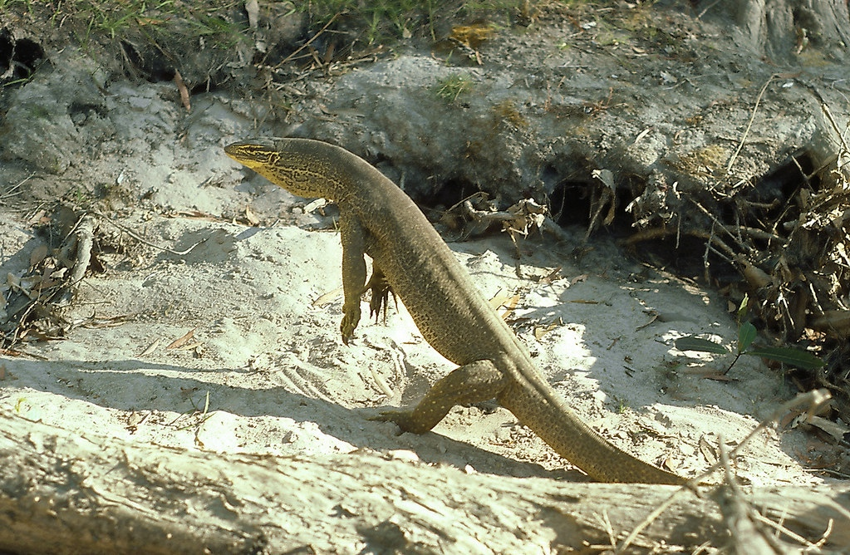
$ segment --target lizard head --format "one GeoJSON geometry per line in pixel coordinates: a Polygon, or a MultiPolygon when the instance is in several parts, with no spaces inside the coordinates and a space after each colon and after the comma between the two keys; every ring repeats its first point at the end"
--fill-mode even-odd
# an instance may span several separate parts
{"type": "Polygon", "coordinates": [[[280,152],[276,147],[274,141],[269,139],[257,139],[246,141],[236,142],[225,147],[225,152],[229,157],[262,175],[276,184],[283,186],[278,182],[281,178],[277,169],[280,161],[280,152]]]}
{"type": "Polygon", "coordinates": [[[332,165],[328,163],[330,149],[342,150],[327,144],[317,141],[302,139],[283,139],[255,139],[234,143],[225,147],[225,153],[231,158],[258,173],[273,183],[296,195],[307,197],[334,197],[325,182],[332,177],[332,165]]]}

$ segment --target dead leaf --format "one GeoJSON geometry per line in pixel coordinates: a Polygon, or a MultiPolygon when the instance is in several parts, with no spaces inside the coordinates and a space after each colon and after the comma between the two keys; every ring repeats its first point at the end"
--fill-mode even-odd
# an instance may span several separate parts
{"type": "Polygon", "coordinates": [[[717,452],[714,445],[705,438],[705,436],[701,436],[698,443],[700,452],[704,458],[709,464],[713,464],[717,462],[718,458],[717,452]]]}
{"type": "Polygon", "coordinates": [[[549,324],[545,326],[534,326],[534,336],[538,341],[542,339],[546,334],[560,326],[560,323],[556,321],[549,324]]]}
{"type": "Polygon", "coordinates": [[[31,217],[27,223],[29,225],[34,225],[38,224],[42,225],[48,223],[49,223],[49,218],[46,217],[46,210],[39,210],[31,217]]]}
{"type": "Polygon", "coordinates": [[[753,288],[758,289],[769,286],[773,283],[773,278],[760,268],[748,260],[742,255],[741,255],[736,258],[736,262],[740,263],[741,271],[747,281],[753,288]]]}
{"type": "Polygon", "coordinates": [[[494,310],[498,310],[509,297],[509,294],[505,293],[501,288],[496,294],[496,295],[489,300],[489,304],[494,310]]]}
{"type": "Polygon", "coordinates": [[[140,424],[144,422],[150,415],[150,412],[139,412],[133,411],[127,418],[127,423],[128,427],[136,428],[140,424]]]}
{"type": "Polygon", "coordinates": [[[313,302],[312,306],[316,307],[320,307],[325,305],[333,301],[340,296],[343,290],[342,286],[337,288],[322,295],[313,302]]]}
{"type": "Polygon", "coordinates": [[[507,310],[501,315],[503,319],[507,320],[518,304],[520,297],[518,294],[514,295],[505,294],[500,290],[498,294],[491,299],[490,299],[489,303],[494,310],[497,310],[503,307],[507,310]]]}
{"type": "Polygon", "coordinates": [[[177,350],[184,351],[196,349],[204,344],[200,342],[195,341],[197,342],[188,343],[175,348],[172,350],[177,350]]]}
{"type": "Polygon", "coordinates": [[[837,442],[843,441],[850,433],[850,428],[841,424],[819,416],[813,416],[806,418],[806,414],[804,414],[799,418],[806,423],[819,429],[829,435],[837,442]]]}
{"type": "Polygon", "coordinates": [[[256,227],[260,225],[260,220],[255,214],[250,207],[251,206],[246,206],[245,211],[245,217],[248,222],[251,226],[256,227]]]}
{"type": "Polygon", "coordinates": [[[182,78],[180,72],[175,70],[174,81],[178,88],[181,99],[181,103],[187,111],[191,111],[190,94],[188,89],[182,78]]]}
{"type": "Polygon", "coordinates": [[[39,275],[32,275],[26,276],[20,279],[19,286],[21,290],[32,298],[31,292],[36,289],[40,287],[42,283],[42,277],[39,275]]]}
{"type": "Polygon", "coordinates": [[[136,356],[141,357],[147,356],[151,354],[157,349],[161,342],[161,338],[158,338],[153,342],[142,352],[136,356]]]}
{"type": "Polygon", "coordinates": [[[140,27],[144,27],[152,25],[161,25],[167,23],[167,20],[162,18],[146,17],[137,17],[136,20],[140,27]]]}
{"type": "Polygon", "coordinates": [[[304,206],[303,210],[305,214],[309,214],[315,211],[323,209],[328,203],[327,199],[320,198],[311,202],[304,206]]]}
{"type": "Polygon", "coordinates": [[[550,273],[540,279],[539,282],[541,284],[549,284],[561,278],[560,273],[562,269],[562,266],[557,266],[559,267],[554,268],[550,273]]]}
{"type": "Polygon", "coordinates": [[[211,221],[225,221],[198,210],[179,210],[170,215],[175,216],[198,219],[203,219],[211,221]]]}
{"type": "Polygon", "coordinates": [[[786,429],[797,425],[797,420],[800,415],[805,412],[799,409],[790,411],[783,416],[778,422],[780,429],[786,429]]]}
{"type": "Polygon", "coordinates": [[[49,251],[47,245],[40,245],[34,249],[31,253],[30,260],[30,268],[33,268],[47,257],[49,251]]]}
{"type": "Polygon", "coordinates": [[[171,350],[179,348],[187,343],[191,339],[193,338],[195,329],[192,329],[183,336],[178,339],[174,341],[166,347],[167,350],[171,350]]]}
{"type": "Polygon", "coordinates": [[[503,304],[506,310],[502,315],[502,319],[506,320],[512,315],[518,304],[520,299],[520,295],[516,294],[509,298],[507,302],[503,304]]]}

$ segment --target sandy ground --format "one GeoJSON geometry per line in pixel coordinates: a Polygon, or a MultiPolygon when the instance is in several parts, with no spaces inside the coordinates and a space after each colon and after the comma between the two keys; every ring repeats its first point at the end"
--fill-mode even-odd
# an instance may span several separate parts
{"type": "MultiPolygon", "coordinates": [[[[390,308],[386,324],[363,321],[350,347],[342,344],[338,331],[341,305],[340,244],[333,227],[334,211],[303,213],[308,200],[295,198],[227,159],[220,147],[254,134],[238,103],[216,94],[198,95],[182,139],[165,129],[185,117],[167,85],[116,83],[110,89],[114,155],[92,161],[97,170],[145,199],[140,205],[118,209],[109,218],[160,248],[142,244],[102,217],[99,232],[127,245],[126,254],[101,255],[109,271],[85,279],[65,316],[75,325],[64,340],[27,344],[21,357],[3,357],[0,378],[0,402],[24,417],[86,434],[213,452],[310,455],[368,450],[410,450],[425,462],[496,474],[584,479],[506,411],[493,405],[456,408],[431,434],[398,436],[395,425],[368,421],[378,406],[411,404],[452,367],[426,344],[401,305],[390,308]],[[247,207],[260,223],[256,228],[229,223],[247,207]],[[193,334],[175,347],[170,344],[189,333],[193,334]]],[[[723,381],[705,378],[727,367],[729,358],[701,361],[673,349],[673,340],[683,334],[706,333],[728,345],[736,336],[736,324],[719,296],[631,261],[604,235],[583,245],[581,229],[573,229],[573,242],[534,237],[522,241],[519,262],[507,237],[494,234],[481,240],[449,244],[487,298],[506,296],[506,318],[531,351],[539,369],[587,422],[624,450],[688,476],[714,462],[717,441],[736,443],[793,392],[778,373],[754,358],[739,361],[723,381]]],[[[755,484],[812,484],[821,480],[805,463],[826,447],[802,430],[785,427],[757,438],[736,461],[740,475],[755,484]]],[[[21,275],[42,240],[25,221],[30,214],[7,208],[2,229],[3,273],[21,275]]]]}

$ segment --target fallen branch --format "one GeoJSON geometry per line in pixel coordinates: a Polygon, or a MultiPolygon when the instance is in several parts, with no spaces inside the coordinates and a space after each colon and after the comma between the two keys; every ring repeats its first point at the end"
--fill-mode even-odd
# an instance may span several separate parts
{"type": "MultiPolygon", "coordinates": [[[[35,553],[163,553],[402,552],[595,552],[607,549],[675,488],[664,486],[578,483],[466,473],[452,468],[428,466],[408,456],[393,458],[360,449],[351,453],[285,457],[188,451],[91,435],[87,436],[23,419],[10,411],[3,411],[0,432],[0,551],[35,553]],[[604,512],[609,525],[599,521],[604,512]]],[[[784,514],[783,526],[814,544],[832,524],[832,533],[822,547],[835,550],[850,545],[850,514],[840,506],[846,503],[850,485],[811,487],[768,487],[747,492],[763,513],[784,514]]],[[[680,551],[693,552],[701,545],[725,546],[729,534],[713,501],[685,494],[643,532],[636,545],[642,553],[661,546],[681,546],[680,551]]]]}

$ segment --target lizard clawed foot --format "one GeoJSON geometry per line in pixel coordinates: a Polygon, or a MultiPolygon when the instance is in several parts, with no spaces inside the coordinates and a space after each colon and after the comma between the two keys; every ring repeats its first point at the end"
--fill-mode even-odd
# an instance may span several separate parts
{"type": "Polygon", "coordinates": [[[385,324],[386,322],[388,299],[391,293],[395,301],[395,295],[390,285],[382,271],[377,266],[373,266],[373,273],[364,290],[371,290],[370,311],[370,317],[374,316],[377,324],[380,317],[381,310],[383,309],[383,318],[385,324]]]}
{"type": "Polygon", "coordinates": [[[402,432],[409,432],[419,434],[429,431],[429,429],[422,429],[421,425],[417,423],[413,417],[415,412],[411,410],[395,409],[397,410],[388,410],[382,411],[376,415],[367,418],[371,421],[380,421],[393,422],[398,425],[402,432]]]}
{"type": "Polygon", "coordinates": [[[395,296],[390,287],[388,286],[381,288],[373,285],[372,290],[372,296],[370,302],[370,317],[374,316],[376,323],[379,321],[382,309],[383,311],[383,321],[386,325],[388,299],[390,294],[392,293],[395,300],[395,296]]]}
{"type": "Polygon", "coordinates": [[[346,304],[343,308],[344,315],[340,327],[343,343],[347,345],[355,330],[359,322],[361,315],[359,300],[359,297],[356,302],[350,305],[346,304]]]}

